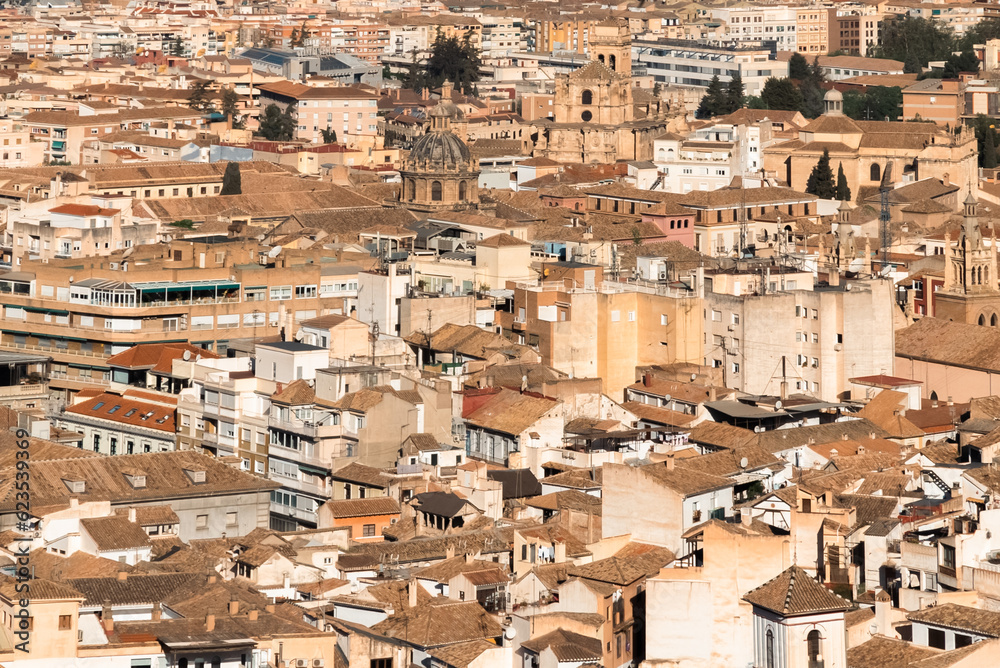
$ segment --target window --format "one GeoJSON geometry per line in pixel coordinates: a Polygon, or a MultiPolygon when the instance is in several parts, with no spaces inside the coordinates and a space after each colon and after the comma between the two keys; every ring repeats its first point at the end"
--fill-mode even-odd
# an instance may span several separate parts
{"type": "Polygon", "coordinates": [[[370,668],[392,668],[393,660],[390,656],[389,658],[370,659],[370,668]]]}
{"type": "Polygon", "coordinates": [[[303,286],[296,286],[295,291],[295,298],[311,298],[317,296],[317,285],[305,285],[303,286]]]}
{"type": "Polygon", "coordinates": [[[226,527],[235,526],[238,524],[238,517],[237,512],[226,512],[226,527]]]}
{"type": "Polygon", "coordinates": [[[292,290],[291,286],[276,286],[270,288],[270,297],[271,301],[277,301],[286,300],[291,298],[292,290]]]}
{"type": "Polygon", "coordinates": [[[364,524],[363,527],[363,534],[362,532],[363,537],[375,537],[375,524],[364,524]]]}
{"type": "Polygon", "coordinates": [[[72,630],[72,615],[60,615],[58,621],[58,626],[59,630],[72,630]]]}
{"type": "Polygon", "coordinates": [[[196,529],[208,529],[208,514],[203,514],[201,515],[197,515],[196,520],[196,529]]]}
{"type": "Polygon", "coordinates": [[[593,93],[589,90],[584,90],[581,95],[581,105],[591,105],[593,102],[593,93]]]}
{"type": "Polygon", "coordinates": [[[972,640],[971,636],[962,634],[955,634],[955,645],[956,649],[959,648],[971,645],[972,644],[972,640]]]}
{"type": "Polygon", "coordinates": [[[945,631],[940,629],[928,628],[928,645],[933,648],[941,649],[945,649],[945,631]]]}
{"type": "Polygon", "coordinates": [[[942,563],[941,561],[942,570],[947,572],[946,574],[954,575],[955,571],[956,551],[954,546],[942,544],[942,563]]]}
{"type": "Polygon", "coordinates": [[[821,648],[820,643],[821,639],[819,630],[812,630],[807,635],[807,649],[808,657],[810,662],[817,662],[821,654],[821,648]]]}
{"type": "Polygon", "coordinates": [[[772,630],[768,629],[766,632],[765,643],[765,662],[766,668],[775,668],[774,643],[774,635],[772,630]]]}
{"type": "Polygon", "coordinates": [[[431,201],[442,201],[442,185],[440,181],[433,181],[431,185],[431,201]]]}
{"type": "Polygon", "coordinates": [[[722,313],[723,312],[716,310],[712,310],[711,314],[711,318],[713,322],[721,322],[722,318],[721,319],[722,313]]]}

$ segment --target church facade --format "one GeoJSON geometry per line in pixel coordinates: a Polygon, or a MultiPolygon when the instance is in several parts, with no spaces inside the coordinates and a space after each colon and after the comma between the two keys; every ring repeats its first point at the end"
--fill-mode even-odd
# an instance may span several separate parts
{"type": "Polygon", "coordinates": [[[558,76],[555,87],[555,118],[536,121],[533,130],[535,136],[535,155],[567,163],[592,163],[611,164],[620,160],[651,160],[653,156],[653,139],[663,133],[667,127],[665,103],[649,93],[632,87],[632,62],[630,33],[626,21],[610,19],[594,25],[589,46],[594,60],[573,73],[558,76]]]}

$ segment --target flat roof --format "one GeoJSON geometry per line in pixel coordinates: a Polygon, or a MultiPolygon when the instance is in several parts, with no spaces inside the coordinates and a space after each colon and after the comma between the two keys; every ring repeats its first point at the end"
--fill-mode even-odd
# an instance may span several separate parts
{"type": "Polygon", "coordinates": [[[325,351],[328,349],[295,341],[278,341],[280,342],[258,343],[258,347],[268,347],[290,352],[319,351],[325,351]]]}

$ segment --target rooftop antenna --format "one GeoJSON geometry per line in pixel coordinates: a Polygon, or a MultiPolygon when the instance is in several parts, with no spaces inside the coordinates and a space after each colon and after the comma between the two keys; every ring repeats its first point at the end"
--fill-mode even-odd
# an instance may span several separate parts
{"type": "Polygon", "coordinates": [[[882,276],[887,276],[888,260],[889,248],[891,244],[890,227],[890,219],[889,194],[892,189],[892,161],[889,161],[886,165],[883,173],[883,177],[879,187],[881,208],[879,217],[880,225],[881,270],[882,276]]]}

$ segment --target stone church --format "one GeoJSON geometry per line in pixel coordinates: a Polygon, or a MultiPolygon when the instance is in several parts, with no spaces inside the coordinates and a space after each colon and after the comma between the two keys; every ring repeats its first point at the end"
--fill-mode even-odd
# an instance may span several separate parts
{"type": "Polygon", "coordinates": [[[628,24],[623,20],[610,18],[593,26],[589,47],[594,60],[579,70],[556,77],[554,105],[555,118],[534,121],[535,156],[543,156],[560,162],[612,164],[619,160],[651,160],[653,156],[653,139],[667,130],[666,105],[648,92],[632,87],[631,62],[631,40],[628,24]]]}
{"type": "Polygon", "coordinates": [[[976,198],[970,193],[964,202],[964,219],[957,243],[953,245],[949,234],[945,235],[945,249],[944,286],[935,296],[936,317],[947,320],[989,326],[1000,326],[1000,290],[998,284],[996,246],[996,237],[992,229],[989,245],[984,238],[978,222],[976,198]]]}

